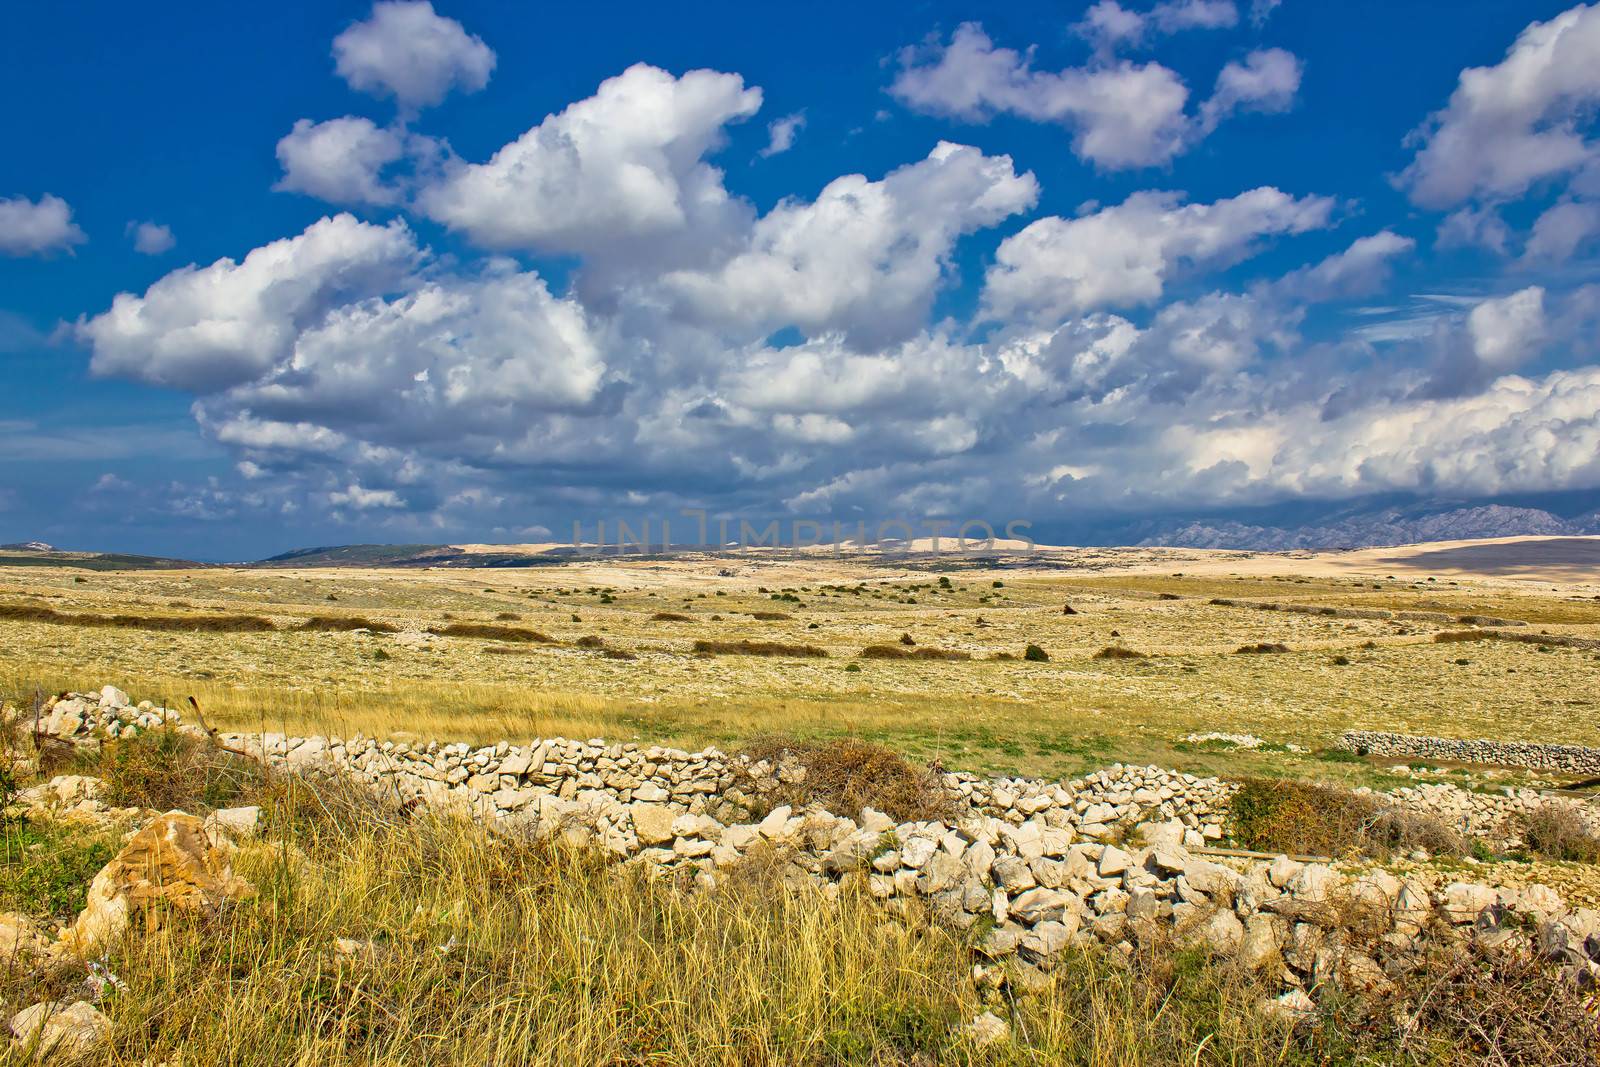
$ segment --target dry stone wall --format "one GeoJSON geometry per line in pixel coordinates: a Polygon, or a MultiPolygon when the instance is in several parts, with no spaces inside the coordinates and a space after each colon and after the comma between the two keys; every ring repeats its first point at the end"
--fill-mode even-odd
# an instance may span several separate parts
{"type": "Polygon", "coordinates": [[[1573,745],[1494,741],[1482,739],[1469,740],[1369,731],[1347,731],[1339,738],[1339,746],[1346,750],[1362,754],[1489,764],[1600,776],[1600,749],[1573,745]]]}
{"type": "MultiPolygon", "coordinates": [[[[898,821],[868,807],[853,817],[781,805],[760,813],[763,783],[793,782],[805,769],[796,764],[749,764],[718,752],[560,739],[491,746],[233,734],[220,741],[287,770],[348,775],[402,802],[470,811],[506,834],[563,837],[609,850],[625,863],[647,865],[696,885],[713,884],[760,849],[781,859],[783,878],[840,894],[849,879],[891,910],[975,931],[975,947],[987,961],[1018,960],[1033,974],[1050,969],[1071,945],[1098,945],[1126,953],[1150,939],[1200,944],[1282,982],[1287,991],[1266,1006],[1290,1014],[1311,1011],[1310,993],[1336,986],[1381,994],[1403,975],[1426,965],[1429,944],[1472,941],[1486,950],[1534,951],[1588,988],[1600,981],[1600,912],[1572,907],[1546,885],[1497,886],[1298,861],[1280,855],[1268,863],[1204,854],[1205,843],[1219,837],[1231,789],[1226,783],[1150,768],[1116,766],[1063,784],[947,775],[958,810],[947,820],[898,821]],[[1360,911],[1362,937],[1348,920],[1360,911]]],[[[49,722],[75,744],[164,724],[203,734],[168,710],[129,703],[126,694],[109,686],[98,695],[70,695],[48,707],[49,722]]],[[[47,814],[93,815],[96,801],[87,781],[58,779],[30,790],[24,801],[47,814]]],[[[978,981],[1000,981],[997,962],[975,966],[978,981]]]]}

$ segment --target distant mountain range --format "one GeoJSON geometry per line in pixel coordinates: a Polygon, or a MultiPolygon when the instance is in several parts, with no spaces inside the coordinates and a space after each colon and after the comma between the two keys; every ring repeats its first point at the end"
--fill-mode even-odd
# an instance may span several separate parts
{"type": "MultiPolygon", "coordinates": [[[[1453,505],[1434,502],[1366,509],[1349,508],[1296,524],[1256,524],[1237,518],[1179,519],[1144,523],[1079,543],[1266,551],[1354,549],[1430,542],[1523,536],[1600,536],[1600,508],[1567,518],[1537,507],[1500,505],[1453,505]]],[[[255,562],[225,565],[267,568],[365,567],[425,567],[464,568],[520,567],[559,564],[580,553],[567,545],[352,544],[298,549],[255,562]]],[[[179,559],[126,554],[60,550],[40,540],[0,544],[0,566],[68,566],[95,569],[168,569],[218,566],[179,559]]],[[[707,550],[690,546],[653,553],[662,556],[707,550]]]]}
{"type": "Polygon", "coordinates": [[[1397,507],[1332,517],[1319,523],[1291,526],[1253,525],[1236,521],[1186,521],[1139,540],[1141,546],[1158,546],[1276,551],[1299,549],[1355,549],[1427,542],[1520,536],[1576,536],[1600,534],[1600,509],[1568,519],[1539,508],[1485,505],[1429,510],[1425,507],[1397,507]]]}

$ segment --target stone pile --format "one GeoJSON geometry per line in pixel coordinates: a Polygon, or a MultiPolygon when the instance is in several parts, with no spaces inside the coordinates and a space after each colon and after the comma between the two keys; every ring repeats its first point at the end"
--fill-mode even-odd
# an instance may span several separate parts
{"type": "Polygon", "coordinates": [[[1338,740],[1339,747],[1363,755],[1390,756],[1521,767],[1539,770],[1565,772],[1600,777],[1600,748],[1571,745],[1496,741],[1481,739],[1468,740],[1370,731],[1346,731],[1338,740]]]}
{"type": "Polygon", "coordinates": [[[40,728],[43,733],[65,740],[96,734],[108,737],[135,736],[142,731],[181,721],[181,714],[176,710],[159,707],[146,700],[134,705],[126,693],[112,686],[106,686],[97,694],[70,694],[49,702],[41,715],[40,728]]]}

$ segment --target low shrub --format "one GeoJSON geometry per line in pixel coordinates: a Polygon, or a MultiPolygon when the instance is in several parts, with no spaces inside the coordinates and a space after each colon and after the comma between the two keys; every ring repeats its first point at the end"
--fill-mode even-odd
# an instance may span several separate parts
{"type": "Polygon", "coordinates": [[[312,616],[301,623],[296,629],[304,631],[317,631],[336,632],[366,630],[376,633],[392,634],[398,632],[398,628],[390,624],[354,616],[312,616]]]}
{"type": "Polygon", "coordinates": [[[261,788],[266,776],[259,762],[227,751],[210,742],[176,730],[155,728],[132,737],[107,741],[101,749],[94,772],[107,782],[107,802],[115,806],[146,808],[162,811],[180,809],[193,814],[238,805],[261,788]]]}
{"type": "Polygon", "coordinates": [[[927,647],[908,648],[892,645],[872,645],[863,648],[859,655],[863,659],[932,660],[962,661],[971,659],[970,653],[958,650],[939,649],[927,647]]]}
{"type": "Polygon", "coordinates": [[[1121,646],[1106,646],[1091,657],[1096,660],[1133,660],[1148,659],[1147,654],[1121,646]]]}
{"type": "Polygon", "coordinates": [[[439,636],[477,638],[516,642],[543,643],[554,643],[554,639],[541,632],[526,628],[477,623],[452,623],[439,627],[429,628],[428,632],[439,636]]]}
{"type": "Polygon", "coordinates": [[[776,736],[755,738],[740,750],[754,762],[767,761],[774,767],[788,757],[807,769],[802,783],[780,783],[776,791],[763,794],[768,809],[782,803],[797,808],[818,803],[830,812],[858,819],[864,807],[872,807],[899,821],[953,818],[955,799],[944,785],[939,771],[933,766],[917,767],[889,748],[853,738],[811,742],[776,736]]]}
{"type": "Polygon", "coordinates": [[[1578,809],[1571,805],[1558,802],[1547,802],[1520,820],[1520,835],[1529,850],[1540,857],[1551,860],[1590,863],[1600,862],[1600,839],[1578,809]]]}
{"type": "Polygon", "coordinates": [[[1040,645],[1029,643],[1025,648],[1022,658],[1026,661],[1033,662],[1047,662],[1050,658],[1048,654],[1040,645]]]}
{"type": "Polygon", "coordinates": [[[0,604],[0,619],[100,628],[124,628],[171,632],[265,632],[277,629],[270,619],[253,615],[138,616],[126,614],[79,614],[58,612],[46,606],[22,604],[0,604]]]}
{"type": "Polygon", "coordinates": [[[1277,779],[1251,779],[1244,782],[1230,803],[1230,837],[1242,847],[1260,851],[1340,857],[1355,854],[1380,858],[1421,848],[1437,855],[1461,855],[1466,845],[1459,835],[1433,817],[1388,806],[1372,796],[1332,786],[1277,779]]]}
{"type": "Polygon", "coordinates": [[[693,622],[692,616],[683,613],[667,611],[655,612],[651,617],[651,621],[664,622],[693,622]]]}
{"type": "Polygon", "coordinates": [[[1287,653],[1291,651],[1287,645],[1274,642],[1259,642],[1261,643],[1248,644],[1237,648],[1235,654],[1264,654],[1287,653]]]}
{"type": "Polygon", "coordinates": [[[714,655],[739,655],[781,657],[824,658],[828,653],[819,646],[765,641],[750,641],[696,640],[691,649],[696,653],[714,655]]]}
{"type": "Polygon", "coordinates": [[[774,611],[754,611],[749,612],[750,618],[760,621],[784,621],[792,619],[792,615],[787,613],[774,611]]]}

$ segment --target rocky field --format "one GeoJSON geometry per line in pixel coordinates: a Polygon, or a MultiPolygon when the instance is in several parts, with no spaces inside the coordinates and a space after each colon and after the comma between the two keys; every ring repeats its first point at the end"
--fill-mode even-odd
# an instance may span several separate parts
{"type": "Polygon", "coordinates": [[[0,603],[6,682],[0,875],[0,996],[10,1036],[0,1062],[211,1063],[1591,1063],[1600,1049],[1600,810],[1583,781],[1600,757],[1591,718],[1600,612],[1586,586],[1411,573],[1263,576],[1195,556],[1177,573],[1080,560],[1084,572],[971,566],[942,572],[799,560],[600,564],[502,572],[189,572],[8,574],[0,603]]]}

